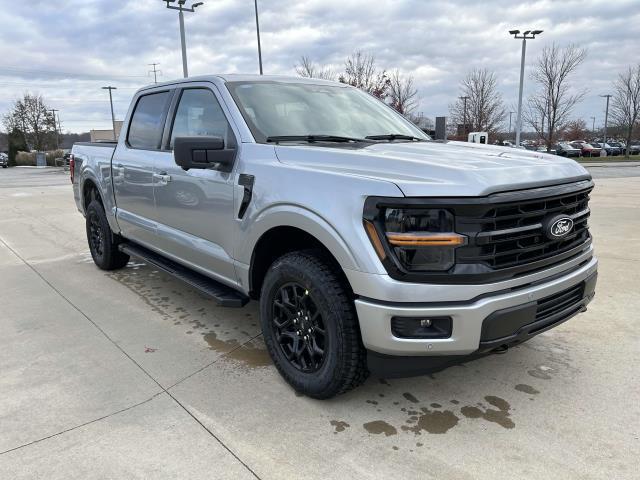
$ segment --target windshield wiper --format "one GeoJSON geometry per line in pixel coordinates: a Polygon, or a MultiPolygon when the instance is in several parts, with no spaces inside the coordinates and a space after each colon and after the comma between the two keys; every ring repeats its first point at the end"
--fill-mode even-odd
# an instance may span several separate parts
{"type": "Polygon", "coordinates": [[[384,134],[380,135],[370,135],[365,137],[366,139],[375,140],[387,140],[391,141],[398,140],[408,140],[425,141],[423,138],[415,137],[410,135],[398,134],[384,134]]]}
{"type": "Polygon", "coordinates": [[[343,136],[329,135],[282,135],[280,136],[270,136],[266,138],[266,142],[272,142],[276,143],[280,142],[297,141],[305,141],[310,143],[319,142],[366,142],[369,140],[362,138],[356,138],[343,136]]]}

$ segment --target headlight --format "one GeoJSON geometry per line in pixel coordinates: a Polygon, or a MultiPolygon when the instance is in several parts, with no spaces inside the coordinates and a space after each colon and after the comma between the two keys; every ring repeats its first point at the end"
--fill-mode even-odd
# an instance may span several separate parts
{"type": "MultiPolygon", "coordinates": [[[[445,271],[451,268],[455,263],[455,249],[459,246],[466,244],[466,237],[454,232],[454,217],[448,210],[442,209],[391,207],[385,207],[378,216],[378,228],[382,229],[383,240],[389,250],[405,270],[414,272],[437,271],[445,271]]],[[[386,259],[380,253],[381,242],[378,232],[372,223],[365,220],[365,227],[376,251],[383,261],[386,259]]]]}

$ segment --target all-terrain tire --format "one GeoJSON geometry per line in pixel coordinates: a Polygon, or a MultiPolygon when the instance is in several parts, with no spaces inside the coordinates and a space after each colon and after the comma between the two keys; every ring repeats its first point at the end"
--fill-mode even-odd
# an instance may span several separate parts
{"type": "Polygon", "coordinates": [[[130,256],[118,250],[118,245],[121,240],[119,236],[115,234],[111,230],[102,205],[99,201],[94,199],[90,203],[86,211],[86,232],[91,254],[95,264],[102,270],[112,270],[124,267],[128,263],[130,256]]]}
{"type": "MultiPolygon", "coordinates": [[[[286,254],[278,259],[270,266],[263,283],[260,301],[260,315],[263,334],[268,351],[276,367],[285,380],[297,391],[313,398],[326,399],[345,392],[363,383],[369,374],[366,365],[366,352],[361,339],[356,311],[350,294],[350,290],[332,262],[319,251],[305,250],[286,254]],[[283,331],[274,323],[288,318],[289,312],[300,326],[300,320],[308,322],[303,311],[307,306],[310,317],[318,318],[318,332],[323,331],[322,338],[314,336],[313,345],[322,340],[323,353],[322,360],[314,356],[309,363],[316,370],[306,371],[296,364],[296,357],[292,350],[293,343],[282,343],[283,331]],[[297,287],[300,293],[300,312],[290,312],[291,308],[282,309],[283,297],[296,304],[290,297],[297,287]]],[[[299,335],[298,340],[308,343],[308,350],[302,355],[308,358],[313,349],[310,338],[303,340],[299,335]]],[[[302,335],[308,330],[311,337],[314,326],[306,322],[302,335]]],[[[295,326],[293,332],[286,332],[288,336],[296,336],[295,326]]]]}

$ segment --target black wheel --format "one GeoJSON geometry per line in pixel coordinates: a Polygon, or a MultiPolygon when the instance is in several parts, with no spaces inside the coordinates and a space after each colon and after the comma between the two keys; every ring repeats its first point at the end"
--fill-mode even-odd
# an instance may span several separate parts
{"type": "Polygon", "coordinates": [[[268,270],[262,288],[260,303],[260,314],[263,334],[269,353],[281,375],[297,391],[318,399],[326,399],[347,391],[361,384],[367,377],[365,350],[361,341],[356,312],[347,287],[331,265],[318,251],[301,251],[287,254],[275,261],[268,270]]]}
{"type": "Polygon", "coordinates": [[[100,268],[104,270],[112,270],[124,267],[128,262],[130,257],[122,252],[118,249],[119,237],[111,232],[102,204],[96,200],[92,200],[87,208],[86,215],[86,230],[90,251],[95,264],[100,268]]]}

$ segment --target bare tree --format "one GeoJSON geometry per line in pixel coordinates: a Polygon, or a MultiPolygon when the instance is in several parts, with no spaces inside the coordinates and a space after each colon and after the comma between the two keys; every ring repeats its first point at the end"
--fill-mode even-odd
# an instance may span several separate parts
{"type": "Polygon", "coordinates": [[[589,135],[589,131],[586,122],[582,119],[575,119],[577,120],[572,120],[567,123],[562,133],[566,140],[580,140],[585,139],[589,135]]]}
{"type": "Polygon", "coordinates": [[[323,79],[330,80],[336,80],[336,73],[330,68],[321,66],[315,63],[307,56],[302,56],[299,63],[295,65],[295,69],[298,75],[302,77],[323,79]]]}
{"type": "Polygon", "coordinates": [[[56,125],[54,117],[46,105],[41,95],[34,95],[27,93],[22,98],[15,101],[13,108],[3,119],[7,131],[13,131],[18,130],[24,133],[26,143],[32,148],[38,151],[41,151],[52,145],[56,125]]]}
{"type": "Polygon", "coordinates": [[[410,75],[404,76],[396,69],[390,74],[389,78],[388,99],[390,106],[403,115],[408,116],[414,111],[418,104],[418,93],[414,85],[414,78],[410,75]]]}
{"type": "Polygon", "coordinates": [[[634,128],[640,119],[640,63],[635,68],[629,67],[627,71],[619,75],[614,85],[614,94],[611,109],[612,118],[617,125],[624,128],[627,148],[625,155],[628,159],[629,153],[629,148],[634,128]]]}
{"type": "Polygon", "coordinates": [[[549,152],[557,140],[557,134],[563,130],[569,121],[572,110],[584,97],[585,91],[573,91],[570,84],[571,76],[586,58],[586,50],[572,45],[562,48],[555,44],[544,48],[531,75],[539,89],[527,100],[528,108],[523,114],[525,122],[535,129],[538,135],[544,142],[549,152]]]}
{"type": "Polygon", "coordinates": [[[495,132],[507,114],[501,96],[497,88],[497,79],[495,73],[485,69],[473,69],[460,84],[461,97],[466,97],[466,101],[460,97],[455,103],[449,106],[451,118],[456,124],[462,124],[470,127],[471,131],[480,131],[495,132]]]}
{"type": "Polygon", "coordinates": [[[385,70],[377,70],[375,63],[375,57],[370,54],[366,54],[360,51],[356,51],[348,57],[345,63],[345,72],[339,76],[339,81],[356,87],[369,93],[381,99],[385,99],[388,93],[390,81],[385,70]]]}

